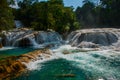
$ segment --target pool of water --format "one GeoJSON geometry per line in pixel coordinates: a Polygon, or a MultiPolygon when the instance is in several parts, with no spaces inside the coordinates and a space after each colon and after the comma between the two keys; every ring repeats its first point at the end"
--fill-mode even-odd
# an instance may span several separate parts
{"type": "Polygon", "coordinates": [[[5,47],[1,49],[0,50],[0,60],[1,60],[7,57],[12,56],[16,56],[30,52],[36,49],[32,48],[15,48],[9,47],[5,47]]]}

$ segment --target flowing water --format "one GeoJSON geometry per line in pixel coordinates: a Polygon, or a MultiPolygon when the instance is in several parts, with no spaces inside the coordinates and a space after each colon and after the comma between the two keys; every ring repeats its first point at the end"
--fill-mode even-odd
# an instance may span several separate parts
{"type": "Polygon", "coordinates": [[[89,50],[83,51],[78,50],[74,47],[72,47],[65,45],[66,46],[62,46],[57,49],[50,50],[53,52],[53,56],[52,59],[45,61],[43,61],[39,60],[32,63],[33,64],[28,66],[32,68],[30,69],[17,78],[13,79],[14,80],[120,80],[120,52],[118,52],[110,50],[93,51],[89,50]],[[71,54],[63,54],[63,53],[65,50],[69,52],[71,54]],[[69,76],[70,75],[74,75],[73,76],[69,76]],[[64,76],[67,75],[69,75],[68,76],[64,76]]]}

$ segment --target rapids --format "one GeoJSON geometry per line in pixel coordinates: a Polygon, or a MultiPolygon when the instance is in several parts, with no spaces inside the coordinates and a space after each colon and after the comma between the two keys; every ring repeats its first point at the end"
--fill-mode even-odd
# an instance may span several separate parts
{"type": "Polygon", "coordinates": [[[50,57],[46,59],[43,53],[41,57],[37,56],[37,60],[34,60],[26,64],[27,68],[28,69],[19,76],[15,78],[11,77],[11,79],[9,80],[120,80],[120,33],[120,29],[111,29],[113,28],[107,29],[91,29],[79,30],[71,32],[67,39],[66,43],[62,40],[62,36],[56,32],[52,31],[35,31],[24,28],[20,28],[22,29],[18,29],[7,32],[3,32],[4,36],[0,38],[0,42],[3,46],[0,50],[0,59],[3,59],[7,57],[20,55],[25,53],[30,52],[36,49],[45,48],[50,49],[50,57]],[[28,47],[33,47],[31,48],[28,47]]]}
{"type": "Polygon", "coordinates": [[[38,47],[38,48],[42,46],[46,47],[44,46],[51,47],[55,47],[57,43],[57,45],[59,45],[63,42],[62,39],[61,35],[54,31],[34,31],[30,29],[24,28],[22,28],[18,29],[20,28],[9,31],[5,32],[7,31],[2,31],[1,35],[2,34],[3,35],[1,39],[0,37],[0,44],[2,44],[2,46],[7,47],[38,47]]]}
{"type": "Polygon", "coordinates": [[[19,77],[12,80],[120,80],[120,57],[120,52],[115,51],[111,50],[96,50],[84,48],[79,49],[76,47],[72,47],[69,45],[64,45],[56,49],[52,49],[51,51],[53,55],[52,55],[53,57],[48,60],[42,60],[44,61],[38,60],[32,63],[32,65],[29,65],[28,71],[19,77]],[[71,76],[65,77],[61,75],[66,75],[69,74],[73,74],[76,76],[72,77],[71,76]],[[68,54],[63,54],[64,51],[68,51],[68,54]]]}

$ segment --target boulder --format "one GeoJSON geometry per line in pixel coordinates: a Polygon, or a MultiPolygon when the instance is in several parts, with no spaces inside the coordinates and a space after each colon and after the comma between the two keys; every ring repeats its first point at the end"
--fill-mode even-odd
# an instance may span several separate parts
{"type": "Polygon", "coordinates": [[[66,54],[70,54],[71,52],[67,50],[63,50],[63,52],[61,53],[66,54]]]}

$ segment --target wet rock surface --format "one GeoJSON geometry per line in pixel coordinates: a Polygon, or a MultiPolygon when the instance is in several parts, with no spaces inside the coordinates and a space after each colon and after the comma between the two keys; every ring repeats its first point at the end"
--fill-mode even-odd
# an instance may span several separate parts
{"type": "Polygon", "coordinates": [[[54,44],[61,44],[62,40],[61,36],[56,32],[54,31],[34,31],[30,29],[24,28],[19,28],[21,29],[16,29],[9,31],[3,33],[4,36],[2,38],[2,42],[3,46],[7,46],[20,47],[37,46],[41,44],[48,43],[52,43],[57,42],[54,44]]]}
{"type": "Polygon", "coordinates": [[[74,46],[88,48],[94,48],[104,46],[113,46],[111,45],[117,46],[119,42],[120,38],[120,29],[110,28],[102,28],[100,29],[87,29],[79,30],[71,32],[72,33],[68,36],[68,40],[71,45],[74,46]]]}
{"type": "Polygon", "coordinates": [[[12,77],[17,77],[18,76],[23,72],[27,70],[27,65],[30,61],[31,62],[35,61],[44,57],[45,58],[49,58],[51,55],[50,51],[47,49],[44,49],[40,50],[36,50],[32,52],[26,53],[28,54],[23,54],[19,56],[12,56],[0,61],[0,80],[6,79],[4,80],[9,79],[12,77]]]}
{"type": "Polygon", "coordinates": [[[4,47],[2,45],[2,38],[0,36],[0,48],[4,47]]]}

